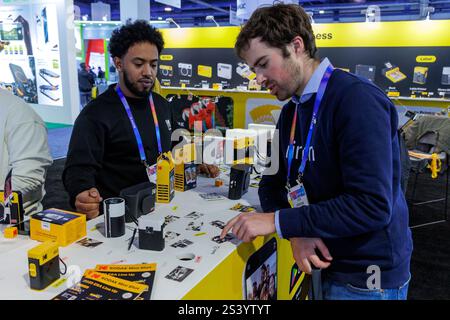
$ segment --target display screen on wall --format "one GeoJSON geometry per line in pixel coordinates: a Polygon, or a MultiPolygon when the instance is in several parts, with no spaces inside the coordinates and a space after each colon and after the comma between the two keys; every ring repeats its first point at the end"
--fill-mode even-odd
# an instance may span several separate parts
{"type": "MultiPolygon", "coordinates": [[[[320,57],[328,57],[334,66],[356,74],[376,84],[391,97],[436,98],[450,99],[450,38],[447,33],[450,28],[450,20],[439,21],[413,21],[366,23],[317,24],[313,26],[320,57]]],[[[159,78],[163,86],[205,88],[212,88],[216,82],[223,88],[236,88],[240,86],[248,87],[255,75],[246,64],[239,60],[234,51],[235,38],[239,32],[239,27],[224,27],[222,28],[187,28],[162,30],[167,47],[160,57],[159,78]]]]}
{"type": "Polygon", "coordinates": [[[4,5],[0,6],[0,40],[7,42],[0,54],[0,87],[9,90],[29,103],[47,105],[62,106],[63,102],[61,78],[60,53],[56,5],[49,3],[17,5],[12,6],[4,5]]]}

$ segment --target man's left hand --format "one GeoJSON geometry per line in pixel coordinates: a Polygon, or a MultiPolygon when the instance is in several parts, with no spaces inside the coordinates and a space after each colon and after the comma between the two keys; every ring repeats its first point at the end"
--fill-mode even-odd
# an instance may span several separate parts
{"type": "Polygon", "coordinates": [[[234,235],[240,240],[246,242],[250,242],[254,240],[257,236],[262,236],[270,234],[276,231],[274,213],[263,213],[251,212],[249,213],[242,213],[237,216],[229,221],[226,225],[222,231],[221,236],[220,234],[221,240],[231,230],[234,235]]]}
{"type": "Polygon", "coordinates": [[[204,173],[209,176],[207,177],[213,178],[217,177],[219,175],[220,171],[218,167],[214,165],[202,164],[201,163],[198,167],[199,174],[200,173],[204,173]]]}

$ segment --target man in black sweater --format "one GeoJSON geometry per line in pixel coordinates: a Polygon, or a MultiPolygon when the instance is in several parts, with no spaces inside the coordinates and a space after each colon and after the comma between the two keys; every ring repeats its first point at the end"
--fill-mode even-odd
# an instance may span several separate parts
{"type": "MultiPolygon", "coordinates": [[[[152,91],[156,78],[159,55],[163,48],[164,43],[161,33],[141,19],[133,23],[125,25],[113,32],[109,45],[109,50],[119,75],[119,82],[110,86],[105,92],[92,101],[82,110],[75,123],[69,147],[63,178],[64,185],[70,196],[70,201],[77,211],[85,213],[90,220],[100,214],[100,202],[106,198],[118,196],[121,190],[148,180],[146,168],[156,163],[157,158],[160,154],[171,150],[172,117],[171,111],[167,101],[161,96],[152,91]]],[[[218,169],[213,166],[202,166],[203,171],[214,177],[218,175],[218,169]]]]}

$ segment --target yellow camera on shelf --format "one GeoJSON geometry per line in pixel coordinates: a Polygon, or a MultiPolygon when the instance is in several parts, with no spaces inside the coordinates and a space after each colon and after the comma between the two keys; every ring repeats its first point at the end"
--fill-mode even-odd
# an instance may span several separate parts
{"type": "Polygon", "coordinates": [[[169,151],[162,154],[157,162],[157,171],[156,202],[161,203],[169,203],[173,198],[175,193],[174,184],[174,163],[171,152],[169,151]]]}
{"type": "Polygon", "coordinates": [[[233,164],[254,164],[254,150],[255,142],[254,137],[243,137],[234,139],[233,146],[234,155],[233,156],[233,164]]]}
{"type": "Polygon", "coordinates": [[[195,147],[195,143],[189,143],[191,144],[186,144],[181,147],[175,150],[175,190],[180,191],[186,191],[192,189],[196,187],[197,181],[196,165],[194,162],[196,158],[195,147]]]}
{"type": "Polygon", "coordinates": [[[30,283],[31,289],[38,290],[42,290],[60,278],[59,253],[58,244],[53,241],[47,241],[33,248],[28,251],[28,260],[30,283]]]}

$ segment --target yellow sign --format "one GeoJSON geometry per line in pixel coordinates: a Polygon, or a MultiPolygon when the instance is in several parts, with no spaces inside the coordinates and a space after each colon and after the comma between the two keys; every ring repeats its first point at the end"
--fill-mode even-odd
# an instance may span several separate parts
{"type": "Polygon", "coordinates": [[[421,63],[432,63],[436,62],[436,56],[430,55],[432,56],[425,56],[421,55],[416,57],[416,62],[421,63]]]}
{"type": "Polygon", "coordinates": [[[172,61],[173,59],[173,55],[160,55],[160,60],[163,61],[172,61]]]}
{"type": "MultiPolygon", "coordinates": [[[[420,21],[369,22],[348,23],[314,24],[313,29],[318,47],[405,47],[450,46],[450,37],[445,36],[450,28],[450,20],[424,20],[420,21]]],[[[241,27],[207,27],[205,28],[177,28],[161,29],[165,42],[165,48],[234,48],[235,42],[241,27]]]]}

